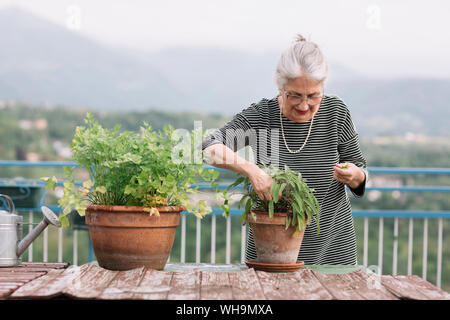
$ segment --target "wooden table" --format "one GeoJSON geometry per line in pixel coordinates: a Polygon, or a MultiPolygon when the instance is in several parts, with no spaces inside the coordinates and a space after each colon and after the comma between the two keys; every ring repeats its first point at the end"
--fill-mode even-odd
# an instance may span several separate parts
{"type": "Polygon", "coordinates": [[[163,272],[144,268],[139,268],[127,271],[110,271],[93,264],[69,267],[67,263],[24,263],[20,267],[0,268],[0,299],[50,299],[55,297],[76,299],[125,300],[289,300],[391,300],[406,299],[429,300],[450,300],[450,294],[417,276],[396,276],[384,275],[380,277],[372,273],[367,273],[363,267],[341,268],[334,266],[330,269],[325,266],[307,266],[295,272],[289,273],[271,273],[249,269],[244,265],[171,264],[167,265],[163,272]]]}

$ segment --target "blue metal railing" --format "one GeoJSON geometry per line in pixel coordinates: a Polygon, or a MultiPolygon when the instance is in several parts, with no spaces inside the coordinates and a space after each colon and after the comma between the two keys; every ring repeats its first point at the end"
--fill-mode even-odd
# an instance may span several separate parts
{"type": "MultiPolygon", "coordinates": [[[[398,210],[354,210],[352,213],[354,217],[401,217],[424,218],[450,218],[450,211],[420,211],[398,210]]],[[[437,175],[450,175],[450,168],[404,168],[382,167],[370,167],[368,170],[370,174],[398,174],[403,175],[408,174],[437,175]]],[[[408,192],[450,192],[450,186],[400,186],[396,187],[382,186],[371,186],[366,188],[366,191],[375,191],[387,192],[391,191],[408,192]]],[[[0,167],[46,167],[61,168],[66,166],[73,167],[80,167],[76,162],[62,162],[50,161],[40,162],[18,161],[9,161],[1,160],[0,167]]],[[[34,186],[45,186],[45,182],[37,180],[13,180],[23,188],[34,186]]],[[[203,190],[211,188],[209,184],[198,183],[193,185],[193,187],[197,186],[203,190]]],[[[230,209],[230,215],[242,215],[243,209],[230,209]]],[[[11,179],[0,179],[0,186],[8,186],[11,179]]],[[[225,172],[229,170],[206,165],[205,168],[225,172]]],[[[211,214],[216,214],[221,215],[223,211],[219,208],[214,208],[211,214]]],[[[57,212],[61,212],[60,206],[50,205],[49,207],[57,212]]],[[[229,186],[226,184],[219,184],[216,188],[223,190],[229,186]]],[[[21,211],[29,211],[39,208],[17,208],[21,211]]],[[[45,192],[40,205],[44,202],[47,192],[45,192]]],[[[58,183],[62,186],[62,181],[58,183]]]]}

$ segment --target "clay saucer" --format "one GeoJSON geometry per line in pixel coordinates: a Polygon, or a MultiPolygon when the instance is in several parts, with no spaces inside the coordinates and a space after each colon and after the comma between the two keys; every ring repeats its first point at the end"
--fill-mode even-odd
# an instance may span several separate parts
{"type": "Polygon", "coordinates": [[[265,263],[257,262],[253,260],[247,260],[246,263],[247,266],[256,270],[271,272],[292,272],[297,270],[303,267],[304,265],[304,261],[297,261],[296,263],[290,264],[277,264],[265,263]]]}

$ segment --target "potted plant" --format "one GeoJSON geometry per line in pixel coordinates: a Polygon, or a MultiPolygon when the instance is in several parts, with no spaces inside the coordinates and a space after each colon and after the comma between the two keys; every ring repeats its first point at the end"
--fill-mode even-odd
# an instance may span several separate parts
{"type": "MultiPolygon", "coordinates": [[[[74,210],[86,218],[92,244],[99,265],[104,268],[114,270],[126,270],[142,266],[159,270],[163,269],[170,254],[180,218],[180,212],[186,210],[200,218],[213,210],[201,199],[194,205],[188,195],[199,192],[197,187],[192,189],[192,184],[202,181],[210,181],[213,187],[219,173],[214,170],[205,170],[201,161],[197,163],[190,161],[194,153],[200,151],[191,147],[197,133],[181,136],[170,126],[164,126],[164,130],[155,131],[145,122],[139,133],[119,132],[120,127],[116,126],[111,130],[103,128],[89,112],[85,120],[86,126],[77,126],[71,145],[73,160],[82,168],[86,168],[92,178],[79,185],[75,182],[73,169],[64,167],[67,178],[63,183],[64,195],[57,201],[64,210],[59,218],[63,226],[69,226],[68,214],[74,210]]],[[[54,189],[59,181],[54,177],[42,179],[47,182],[47,188],[54,189]]]]}
{"type": "Polygon", "coordinates": [[[273,199],[269,201],[260,199],[254,190],[249,178],[239,174],[236,180],[226,188],[222,195],[224,202],[222,206],[225,218],[229,213],[230,189],[243,183],[243,195],[239,203],[239,208],[244,205],[245,209],[241,217],[242,224],[249,222],[253,232],[257,256],[256,262],[270,264],[296,264],[306,226],[315,221],[318,233],[320,232],[319,221],[319,204],[313,193],[314,189],[309,188],[300,173],[293,171],[285,165],[284,170],[271,166],[262,168],[273,180],[270,192],[273,199]]]}

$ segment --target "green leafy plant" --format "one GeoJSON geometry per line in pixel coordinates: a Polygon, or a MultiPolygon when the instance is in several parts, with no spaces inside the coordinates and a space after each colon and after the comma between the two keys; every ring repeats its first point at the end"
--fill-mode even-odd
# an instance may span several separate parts
{"type": "MultiPolygon", "coordinates": [[[[217,186],[218,171],[204,169],[202,161],[191,161],[195,158],[202,159],[200,150],[195,147],[195,138],[201,136],[201,128],[188,133],[183,136],[176,132],[172,126],[164,126],[163,130],[156,131],[146,123],[140,128],[140,132],[136,133],[127,131],[119,132],[120,127],[116,126],[111,130],[103,128],[89,112],[85,120],[86,126],[77,126],[71,145],[73,159],[80,167],[86,168],[92,178],[80,184],[75,183],[72,169],[65,167],[66,179],[63,184],[64,190],[64,196],[57,202],[64,208],[60,219],[64,227],[70,224],[67,215],[75,209],[80,215],[84,215],[87,204],[111,205],[144,206],[151,215],[159,215],[157,206],[183,206],[190,212],[201,218],[213,210],[201,199],[194,205],[188,194],[199,193],[198,186],[193,189],[192,185],[200,181],[209,181],[212,187],[217,186]]],[[[41,179],[47,182],[47,189],[53,189],[59,184],[55,177],[41,179]]]]}
{"type": "Polygon", "coordinates": [[[244,192],[239,204],[239,209],[244,205],[245,209],[241,216],[241,221],[243,225],[248,219],[249,213],[256,222],[256,216],[251,209],[257,210],[266,211],[272,219],[274,212],[284,212],[289,214],[286,217],[286,229],[293,225],[296,229],[295,236],[314,220],[317,226],[317,233],[320,233],[319,218],[319,204],[313,193],[314,189],[308,187],[306,183],[306,179],[303,179],[300,173],[292,171],[289,167],[285,166],[284,170],[271,166],[269,167],[261,167],[273,180],[270,192],[272,196],[272,201],[261,200],[256,193],[248,177],[238,174],[238,178],[224,190],[221,195],[224,200],[222,207],[224,217],[228,217],[230,209],[229,204],[231,197],[230,190],[242,184],[244,192]]]}

